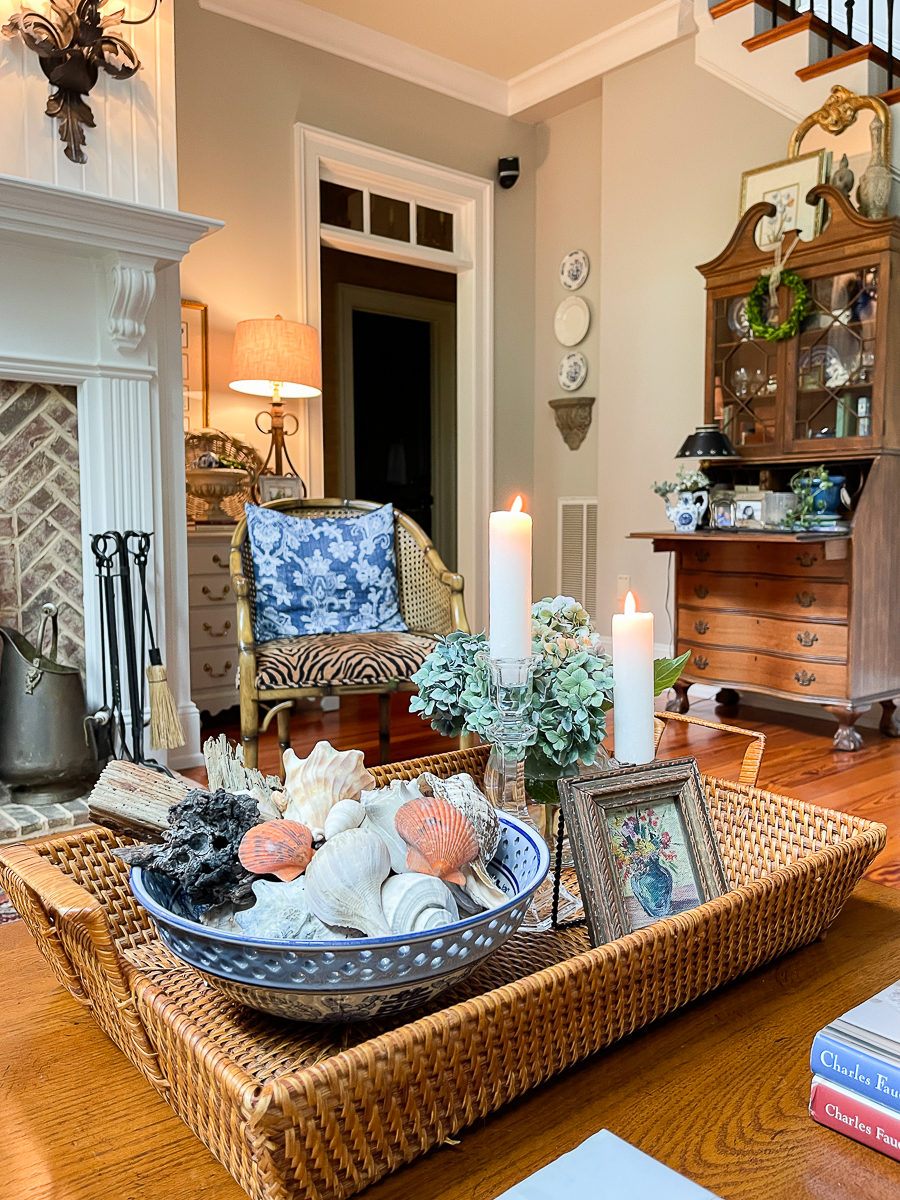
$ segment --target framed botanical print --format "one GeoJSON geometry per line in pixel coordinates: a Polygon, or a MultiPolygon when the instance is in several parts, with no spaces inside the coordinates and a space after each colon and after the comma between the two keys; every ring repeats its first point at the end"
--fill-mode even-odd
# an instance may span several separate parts
{"type": "Polygon", "coordinates": [[[264,504],[270,501],[292,498],[301,499],[306,496],[306,488],[303,480],[297,476],[279,476],[263,474],[259,476],[258,483],[260,494],[260,502],[264,504]]]}
{"type": "Polygon", "coordinates": [[[192,300],[181,300],[181,318],[184,425],[185,432],[209,428],[208,314],[207,305],[192,300]]]}
{"type": "Polygon", "coordinates": [[[592,945],[597,946],[643,928],[663,918],[687,911],[729,890],[706,802],[702,780],[693,757],[611,770],[594,776],[560,780],[560,795],[592,945]]]}
{"type": "Polygon", "coordinates": [[[822,149],[798,157],[758,168],[742,173],[740,215],[744,214],[751,206],[764,200],[775,206],[775,216],[761,218],[756,230],[756,241],[761,250],[772,250],[792,230],[798,230],[801,240],[809,241],[821,233],[824,211],[823,202],[812,205],[806,203],[807,192],[813,187],[830,179],[832,152],[822,149]]]}

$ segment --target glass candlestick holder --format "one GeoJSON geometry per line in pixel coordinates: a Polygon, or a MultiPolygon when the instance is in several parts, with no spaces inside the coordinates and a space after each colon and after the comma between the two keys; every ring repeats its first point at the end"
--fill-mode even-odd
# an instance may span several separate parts
{"type": "MultiPolygon", "coordinates": [[[[499,716],[487,732],[492,742],[492,750],[485,776],[485,790],[492,803],[517,817],[539,837],[545,837],[529,810],[525,779],[525,761],[528,748],[533,743],[537,728],[530,719],[534,672],[541,657],[531,656],[520,659],[486,658],[491,680],[491,698],[499,716]]],[[[521,929],[528,932],[545,932],[553,926],[554,880],[552,871],[535,893],[521,929]]],[[[559,922],[571,920],[581,912],[581,903],[560,884],[557,918],[559,922]]]]}

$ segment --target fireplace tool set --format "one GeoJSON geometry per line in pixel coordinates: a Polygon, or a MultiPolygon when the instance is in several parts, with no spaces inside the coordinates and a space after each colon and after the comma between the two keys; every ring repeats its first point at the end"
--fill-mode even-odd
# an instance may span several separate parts
{"type": "Polygon", "coordinates": [[[99,759],[117,757],[172,774],[155,760],[144,755],[144,731],[145,677],[142,666],[149,659],[146,675],[149,687],[151,749],[172,748],[184,744],[184,735],[155,640],[147,590],[147,567],[151,537],[149,533],[109,531],[92,536],[91,545],[97,570],[101,631],[102,707],[84,722],[99,759]],[[136,613],[133,589],[133,568],[136,572],[140,595],[140,608],[136,613]],[[125,719],[125,705],[130,714],[130,746],[125,719]]]}

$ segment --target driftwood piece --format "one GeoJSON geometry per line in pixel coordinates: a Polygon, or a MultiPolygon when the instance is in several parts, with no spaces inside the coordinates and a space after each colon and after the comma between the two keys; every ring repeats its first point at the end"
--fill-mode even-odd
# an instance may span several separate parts
{"type": "Polygon", "coordinates": [[[182,800],[191,787],[187,781],[171,779],[145,767],[122,761],[113,761],[104,769],[88,800],[89,812],[92,820],[119,833],[145,841],[161,841],[161,831],[167,827],[170,807],[182,800]]]}
{"type": "Polygon", "coordinates": [[[231,745],[224,734],[220,734],[216,739],[209,738],[204,744],[203,751],[210,791],[223,790],[231,792],[257,791],[268,800],[274,791],[281,791],[283,785],[277,776],[264,776],[257,768],[249,768],[244,765],[243,748],[240,744],[231,745]]]}

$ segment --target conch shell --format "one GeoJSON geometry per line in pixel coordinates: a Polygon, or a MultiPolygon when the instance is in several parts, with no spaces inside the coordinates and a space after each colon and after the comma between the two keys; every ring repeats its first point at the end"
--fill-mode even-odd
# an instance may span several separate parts
{"type": "Polygon", "coordinates": [[[316,852],[306,872],[306,897],[311,911],[327,925],[358,929],[370,937],[390,935],[391,929],[381,906],[381,888],[390,871],[390,855],[387,847],[377,832],[355,827],[335,835],[316,852]]]}
{"type": "Polygon", "coordinates": [[[295,821],[285,819],[267,821],[248,830],[241,841],[238,852],[241,864],[249,871],[257,875],[273,874],[285,882],[293,880],[303,873],[313,856],[312,835],[308,827],[295,821]]]}
{"type": "Polygon", "coordinates": [[[324,823],[324,834],[327,841],[343,831],[359,827],[365,819],[366,811],[358,801],[349,799],[342,799],[335,804],[329,812],[324,823]]]}
{"type": "Polygon", "coordinates": [[[457,905],[447,886],[439,879],[429,875],[409,872],[401,875],[393,875],[382,885],[381,898],[384,913],[395,935],[437,929],[457,921],[459,917],[457,905]]]}
{"type": "Polygon", "coordinates": [[[364,791],[360,797],[366,816],[366,822],[363,828],[370,826],[376,830],[385,842],[390,853],[392,870],[398,873],[408,872],[407,859],[409,848],[396,829],[394,822],[397,812],[409,801],[422,798],[417,785],[401,780],[395,780],[389,787],[376,790],[364,791]]]}
{"type": "Polygon", "coordinates": [[[394,823],[397,831],[409,847],[407,858],[407,869],[435,876],[464,886],[466,881],[459,867],[476,859],[479,853],[478,841],[471,823],[461,812],[447,801],[437,797],[427,797],[406,802],[396,814],[394,823]]]}
{"type": "Polygon", "coordinates": [[[333,806],[342,799],[358,799],[362,790],[372,786],[376,780],[363,766],[363,752],[358,750],[338,752],[327,741],[320,741],[306,759],[299,759],[290,748],[284,752],[285,788],[288,795],[288,802],[284,811],[285,818],[300,821],[311,829],[315,841],[323,840],[325,819],[333,806]]]}

